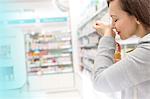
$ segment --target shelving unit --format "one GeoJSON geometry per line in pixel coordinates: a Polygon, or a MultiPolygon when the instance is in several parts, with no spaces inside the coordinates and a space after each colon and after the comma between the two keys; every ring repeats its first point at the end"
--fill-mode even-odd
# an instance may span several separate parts
{"type": "Polygon", "coordinates": [[[53,89],[51,88],[57,89],[58,87],[55,83],[49,83],[48,85],[48,82],[54,82],[56,76],[57,79],[59,74],[60,78],[58,80],[58,82],[62,82],[59,87],[62,88],[64,88],[64,83],[69,84],[65,86],[66,88],[66,86],[70,87],[74,85],[74,74],[73,65],[72,52],[72,48],[71,33],[69,32],[49,32],[47,33],[33,33],[35,34],[28,33],[26,36],[26,43],[27,47],[26,51],[27,57],[27,70],[29,77],[29,81],[30,89],[36,90],[45,89],[53,89]],[[45,84],[46,82],[48,86],[44,85],[42,87],[40,82],[38,86],[37,86],[33,83],[37,81],[39,81],[45,84]],[[64,81],[64,79],[66,79],[68,78],[67,82],[64,81]],[[41,81],[40,79],[46,79],[41,81]],[[53,78],[50,77],[54,76],[53,77],[53,78]],[[55,86],[56,88],[53,87],[55,86]]]}
{"type": "Polygon", "coordinates": [[[69,10],[70,10],[68,5],[70,1],[66,1],[64,6],[62,5],[57,5],[63,3],[63,1],[49,0],[51,1],[44,1],[46,2],[40,1],[37,6],[35,3],[35,7],[37,7],[38,8],[33,8],[36,13],[32,13],[36,15],[39,14],[39,16],[34,17],[35,21],[36,22],[29,24],[24,24],[23,28],[24,34],[25,32],[26,50],[26,55],[27,75],[27,84],[28,90],[33,91],[38,91],[55,92],[59,91],[66,90],[74,89],[75,83],[75,79],[73,54],[72,37],[70,21],[70,15],[69,10]],[[39,5],[41,8],[41,4],[45,5],[39,11],[39,5]],[[64,7],[65,5],[65,9],[63,9],[64,7]]]}
{"type": "MultiPolygon", "coordinates": [[[[110,18],[108,16],[108,10],[107,5],[104,5],[100,7],[98,1],[100,0],[96,0],[94,1],[95,3],[94,7],[93,11],[91,11],[86,15],[84,15],[88,17],[86,18],[87,17],[83,18],[80,19],[82,19],[81,24],[79,24],[78,30],[79,34],[78,37],[79,45],[79,49],[81,54],[80,55],[80,65],[84,67],[87,71],[92,72],[94,65],[93,67],[94,63],[94,60],[96,55],[99,39],[102,37],[98,35],[93,27],[93,24],[97,21],[95,20],[100,20],[108,24],[110,22],[110,18]]],[[[90,9],[88,5],[88,10],[93,8],[93,6],[92,4],[90,9]]],[[[104,3],[104,1],[100,1],[100,4],[104,3]]],[[[94,2],[92,0],[90,1],[94,2]]],[[[104,69],[103,66],[102,69],[104,69]]]]}

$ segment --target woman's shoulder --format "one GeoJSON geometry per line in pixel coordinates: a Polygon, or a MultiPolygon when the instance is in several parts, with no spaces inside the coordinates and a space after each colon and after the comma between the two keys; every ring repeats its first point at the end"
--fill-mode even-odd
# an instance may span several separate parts
{"type": "Polygon", "coordinates": [[[135,61],[144,62],[149,62],[150,64],[150,42],[145,44],[140,44],[131,52],[130,53],[129,55],[128,53],[128,57],[134,59],[135,61]]]}

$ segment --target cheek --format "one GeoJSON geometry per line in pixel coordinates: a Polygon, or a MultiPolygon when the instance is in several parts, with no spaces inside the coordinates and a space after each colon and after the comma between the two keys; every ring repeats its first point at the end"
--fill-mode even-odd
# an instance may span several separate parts
{"type": "Polygon", "coordinates": [[[116,26],[117,31],[120,32],[119,35],[122,40],[124,40],[128,38],[129,38],[129,36],[127,32],[126,25],[122,22],[121,21],[117,23],[116,26]]]}
{"type": "Polygon", "coordinates": [[[132,20],[130,20],[126,28],[127,28],[127,31],[126,32],[131,36],[136,34],[137,25],[136,22],[135,22],[132,20]]]}
{"type": "Polygon", "coordinates": [[[117,30],[121,32],[120,36],[121,35],[127,37],[127,38],[135,34],[136,26],[135,22],[131,20],[121,20],[117,22],[116,25],[117,30]]]}
{"type": "Polygon", "coordinates": [[[126,31],[126,26],[124,21],[120,20],[119,21],[115,23],[115,26],[118,32],[120,32],[120,35],[123,35],[126,31]]]}

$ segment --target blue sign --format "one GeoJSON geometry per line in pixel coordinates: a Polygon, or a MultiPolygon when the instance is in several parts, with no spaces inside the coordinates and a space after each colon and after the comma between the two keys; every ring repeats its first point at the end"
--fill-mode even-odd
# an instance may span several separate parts
{"type": "Polygon", "coordinates": [[[66,22],[67,21],[67,17],[59,17],[57,18],[44,18],[40,19],[40,23],[44,23],[55,22],[66,22]]]}
{"type": "Polygon", "coordinates": [[[13,20],[9,20],[4,23],[4,21],[0,21],[0,24],[5,24],[6,23],[8,25],[15,25],[28,24],[34,24],[38,22],[42,23],[46,23],[59,22],[67,22],[67,17],[57,17],[55,18],[42,18],[38,20],[40,21],[36,21],[39,19],[19,19],[13,20]]]}
{"type": "Polygon", "coordinates": [[[34,19],[23,19],[25,20],[21,19],[23,20],[19,19],[21,20],[12,20],[8,21],[8,24],[31,24],[36,23],[36,20],[34,19]]]}

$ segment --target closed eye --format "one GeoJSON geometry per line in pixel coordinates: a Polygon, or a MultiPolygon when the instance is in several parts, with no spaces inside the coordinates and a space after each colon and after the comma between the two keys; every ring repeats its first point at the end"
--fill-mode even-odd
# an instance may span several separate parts
{"type": "Polygon", "coordinates": [[[117,22],[119,20],[117,19],[113,22],[117,22]]]}

